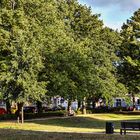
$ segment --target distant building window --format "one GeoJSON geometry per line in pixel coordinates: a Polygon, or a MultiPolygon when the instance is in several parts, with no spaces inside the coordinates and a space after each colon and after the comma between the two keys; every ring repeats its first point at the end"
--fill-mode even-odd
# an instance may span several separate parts
{"type": "Polygon", "coordinates": [[[62,105],[63,102],[64,104],[64,99],[62,97],[60,101],[62,105]]]}
{"type": "Polygon", "coordinates": [[[116,99],[116,107],[122,106],[121,105],[121,99],[116,99]]]}

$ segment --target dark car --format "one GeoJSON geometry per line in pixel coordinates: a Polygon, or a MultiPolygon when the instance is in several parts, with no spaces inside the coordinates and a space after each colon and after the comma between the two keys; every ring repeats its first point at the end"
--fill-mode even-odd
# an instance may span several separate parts
{"type": "Polygon", "coordinates": [[[65,107],[59,106],[55,106],[57,107],[53,107],[52,110],[53,111],[61,110],[65,110],[65,107]]]}
{"type": "Polygon", "coordinates": [[[51,111],[64,110],[65,110],[65,107],[60,106],[56,106],[54,107],[50,108],[52,107],[43,107],[43,112],[51,111]]]}
{"type": "Polygon", "coordinates": [[[25,114],[26,113],[36,113],[37,112],[37,108],[33,106],[27,106],[23,108],[25,114]]]}
{"type": "Polygon", "coordinates": [[[52,110],[52,108],[48,107],[43,107],[42,110],[43,108],[43,112],[53,111],[52,110]]]}
{"type": "Polygon", "coordinates": [[[57,106],[55,107],[53,107],[52,110],[53,111],[61,110],[61,107],[57,106]]]}

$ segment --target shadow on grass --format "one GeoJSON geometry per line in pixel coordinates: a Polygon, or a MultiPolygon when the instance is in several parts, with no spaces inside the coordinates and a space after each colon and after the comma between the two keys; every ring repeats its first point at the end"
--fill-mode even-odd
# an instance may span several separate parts
{"type": "MultiPolygon", "coordinates": [[[[120,123],[123,119],[124,120],[127,120],[127,116],[125,119],[125,114],[122,119],[122,120],[118,120],[117,119],[118,117],[114,115],[110,114],[110,117],[108,113],[108,117],[115,119],[116,117],[116,120],[104,120],[98,119],[91,117],[76,116],[76,117],[60,118],[55,119],[43,120],[38,121],[34,121],[32,122],[36,124],[47,125],[55,126],[68,127],[78,128],[95,129],[100,129],[104,131],[105,130],[106,122],[112,122],[114,124],[114,128],[116,129],[120,129],[120,123]]],[[[137,119],[139,118],[134,119],[136,118],[131,118],[131,121],[140,121],[140,120],[137,119]]],[[[103,117],[104,119],[104,116],[103,117]]]]}
{"type": "Polygon", "coordinates": [[[118,134],[109,135],[103,134],[87,133],[66,133],[46,132],[32,131],[18,130],[4,129],[0,129],[0,140],[79,140],[77,139],[84,140],[119,140],[117,139],[126,140],[136,140],[140,139],[140,135],[135,135],[131,136],[131,135],[122,136],[118,134]]]}
{"type": "Polygon", "coordinates": [[[83,128],[92,128],[103,129],[105,126],[105,121],[91,118],[89,117],[69,117],[71,118],[67,118],[51,119],[43,121],[35,121],[33,122],[37,124],[48,125],[57,126],[68,127],[83,128]]]}
{"type": "MultiPolygon", "coordinates": [[[[78,116],[78,117],[61,118],[53,119],[45,120],[35,121],[31,121],[36,124],[47,125],[57,126],[66,127],[81,128],[85,128],[90,129],[92,128],[97,129],[101,129],[105,130],[106,121],[107,122],[109,121],[103,120],[87,117],[82,117],[78,116]]],[[[120,129],[120,124],[121,120],[112,120],[108,122],[112,122],[114,125],[115,129],[120,129]]],[[[133,119],[130,120],[133,121],[135,120],[136,122],[136,119],[131,120],[133,119]]]]}

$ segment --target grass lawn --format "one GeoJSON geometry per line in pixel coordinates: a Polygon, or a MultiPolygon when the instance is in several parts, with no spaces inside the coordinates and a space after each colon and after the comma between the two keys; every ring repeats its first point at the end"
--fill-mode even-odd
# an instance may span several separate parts
{"type": "MultiPolygon", "coordinates": [[[[1,131],[12,132],[15,134],[17,134],[19,133],[16,132],[20,130],[19,134],[20,134],[22,134],[22,132],[24,132],[22,138],[25,138],[29,136],[25,134],[25,132],[28,134],[32,134],[30,137],[38,138],[42,140],[42,136],[43,134],[45,139],[45,136],[47,140],[50,138],[48,137],[52,137],[52,139],[50,140],[59,140],[59,137],[61,137],[60,139],[65,140],[67,139],[76,140],[72,137],[75,135],[76,135],[77,139],[85,140],[92,139],[96,139],[100,140],[100,138],[104,140],[112,140],[112,136],[110,134],[109,136],[107,135],[102,134],[100,135],[92,134],[92,132],[105,132],[105,125],[106,121],[110,121],[114,123],[115,129],[116,134],[113,135],[113,140],[116,140],[121,138],[121,140],[125,139],[129,140],[135,140],[135,138],[140,139],[140,135],[139,136],[122,136],[118,135],[119,130],[120,126],[120,121],[123,120],[140,120],[140,116],[138,115],[130,115],[112,114],[91,114],[87,115],[80,115],[75,117],[65,118],[50,119],[42,120],[30,121],[26,122],[23,124],[18,124],[14,122],[0,122],[0,137],[1,139],[3,137],[1,131]],[[63,133],[57,133],[59,132],[72,132],[72,133],[65,134],[63,133]],[[89,134],[78,134],[80,132],[85,132],[89,134]],[[47,131],[47,133],[45,132],[36,132],[37,130],[40,131],[47,131]],[[31,132],[29,131],[23,131],[24,130],[31,130],[31,132]],[[37,134],[39,135],[35,137],[33,136],[37,134]],[[74,132],[74,133],[77,132],[77,134],[71,134],[74,132]],[[56,133],[51,133],[54,132],[56,133]]],[[[18,135],[16,135],[17,139],[19,140],[18,135]]],[[[140,131],[136,132],[140,134],[140,131]]],[[[135,133],[130,133],[133,134],[135,133]]]]}
{"type": "Polygon", "coordinates": [[[0,122],[0,128],[11,129],[30,130],[43,130],[51,132],[105,132],[105,125],[106,121],[110,121],[114,123],[115,128],[115,132],[119,132],[120,125],[120,121],[123,120],[140,120],[140,116],[138,115],[130,115],[112,114],[90,114],[86,115],[80,115],[75,117],[65,118],[51,119],[31,121],[26,122],[23,124],[18,124],[15,122],[0,122]]]}
{"type": "Polygon", "coordinates": [[[139,140],[140,138],[140,136],[136,135],[128,135],[124,136],[118,135],[112,134],[114,135],[99,134],[101,135],[97,134],[89,133],[90,134],[77,133],[73,133],[51,132],[42,132],[19,130],[0,130],[0,140],[139,140]]]}

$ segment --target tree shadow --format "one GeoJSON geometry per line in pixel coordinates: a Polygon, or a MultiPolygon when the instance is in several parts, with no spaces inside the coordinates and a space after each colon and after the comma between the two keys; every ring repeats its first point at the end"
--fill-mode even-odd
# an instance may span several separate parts
{"type": "Polygon", "coordinates": [[[70,117],[68,118],[52,119],[44,121],[37,121],[33,123],[35,123],[45,125],[49,125],[58,126],[67,127],[82,128],[98,128],[100,129],[105,127],[105,121],[95,119],[88,117],[70,117]]]}
{"type": "Polygon", "coordinates": [[[77,139],[84,140],[119,140],[117,139],[126,140],[135,140],[140,139],[140,136],[138,135],[129,135],[123,136],[119,134],[109,135],[105,135],[105,133],[82,133],[66,132],[46,132],[38,131],[24,130],[8,129],[0,129],[0,140],[79,140],[77,139]]]}
{"type": "MultiPolygon", "coordinates": [[[[106,123],[107,122],[112,122],[115,128],[116,129],[120,129],[120,122],[124,120],[104,120],[88,117],[82,117],[78,116],[76,117],[60,118],[50,119],[42,120],[32,121],[29,122],[42,125],[57,126],[66,127],[81,128],[94,129],[92,128],[97,129],[104,129],[105,131],[106,123]]],[[[131,121],[140,121],[136,119],[135,119],[131,119],[131,121]]]]}

